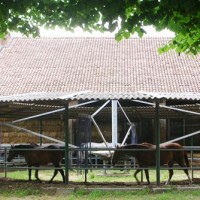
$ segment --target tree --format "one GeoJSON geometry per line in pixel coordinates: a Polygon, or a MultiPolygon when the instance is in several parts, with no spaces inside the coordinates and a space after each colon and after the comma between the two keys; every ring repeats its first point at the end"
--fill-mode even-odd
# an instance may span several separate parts
{"type": "Polygon", "coordinates": [[[58,26],[63,27],[67,30],[72,30],[78,26],[87,31],[97,30],[100,31],[108,31],[112,32],[117,29],[118,31],[115,37],[119,41],[125,38],[129,38],[132,34],[137,33],[141,38],[145,32],[143,28],[146,25],[152,25],[159,31],[167,28],[175,33],[175,37],[170,42],[160,49],[161,53],[167,51],[170,49],[174,49],[178,52],[183,52],[195,54],[200,53],[200,0],[40,0],[36,1],[20,0],[2,0],[0,3],[0,38],[4,37],[9,31],[18,31],[25,35],[38,36],[39,34],[39,27],[44,26],[51,28],[58,26]]]}

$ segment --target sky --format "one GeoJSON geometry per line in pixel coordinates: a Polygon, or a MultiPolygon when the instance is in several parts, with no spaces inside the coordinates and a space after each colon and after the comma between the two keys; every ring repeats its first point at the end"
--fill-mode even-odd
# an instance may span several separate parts
{"type": "MultiPolygon", "coordinates": [[[[76,28],[75,32],[68,32],[63,29],[57,28],[54,29],[54,30],[42,28],[40,30],[40,36],[43,37],[114,37],[114,33],[108,33],[110,32],[104,33],[95,32],[91,33],[85,32],[80,28],[76,28]]],[[[148,33],[143,36],[146,37],[174,37],[174,33],[169,31],[170,30],[164,30],[160,32],[156,32],[156,31],[152,26],[148,26],[144,28],[146,31],[148,33]]],[[[11,36],[16,37],[20,37],[23,36],[19,33],[11,33],[11,36]]],[[[135,37],[137,37],[136,35],[135,37]]]]}

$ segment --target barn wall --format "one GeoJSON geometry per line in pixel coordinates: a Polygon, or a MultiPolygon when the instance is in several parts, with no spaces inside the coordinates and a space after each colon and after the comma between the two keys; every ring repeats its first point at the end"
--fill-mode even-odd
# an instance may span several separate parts
{"type": "MultiPolygon", "coordinates": [[[[7,143],[11,144],[20,143],[28,143],[32,142],[39,143],[39,137],[33,135],[25,132],[24,131],[20,131],[6,126],[2,126],[0,132],[1,143],[7,143]]],[[[59,140],[64,141],[64,123],[62,120],[58,119],[49,119],[45,120],[46,119],[42,120],[42,130],[43,134],[50,137],[55,138],[59,140]]],[[[38,133],[40,132],[40,120],[33,120],[29,121],[26,121],[18,123],[15,125],[38,133]]],[[[69,140],[71,144],[72,144],[76,143],[74,142],[76,133],[78,138],[78,127],[77,120],[73,119],[69,119],[69,140]]],[[[111,124],[107,124],[104,122],[98,122],[100,128],[106,140],[106,141],[110,142],[112,141],[112,137],[111,124]]],[[[102,138],[100,137],[99,133],[94,125],[92,125],[91,137],[92,141],[97,142],[103,142],[102,138]]],[[[42,139],[43,143],[51,143],[51,141],[46,139],[42,139]]],[[[6,119],[0,119],[1,122],[9,122],[12,120],[6,119]]]]}
{"type": "MultiPolygon", "coordinates": [[[[169,124],[168,128],[169,136],[169,140],[170,140],[181,137],[182,136],[189,134],[193,132],[198,131],[200,130],[200,122],[199,124],[200,118],[198,117],[190,117],[192,118],[180,119],[172,119],[168,120],[168,124],[169,124]]],[[[187,146],[192,145],[199,146],[200,142],[200,134],[198,134],[192,137],[189,137],[185,139],[178,141],[180,143],[187,146]]]]}
{"type": "MultiPolygon", "coordinates": [[[[7,143],[11,144],[20,143],[29,143],[33,142],[38,143],[40,142],[39,137],[33,135],[22,131],[16,130],[12,128],[6,126],[2,126],[0,133],[1,143],[7,143]]],[[[42,131],[44,135],[63,141],[64,141],[64,124],[63,120],[59,119],[42,119],[42,131]]],[[[141,123],[142,131],[138,130],[140,129],[139,123],[136,124],[136,128],[138,136],[138,142],[152,142],[152,135],[153,133],[151,120],[142,120],[141,123]]],[[[112,130],[111,121],[97,121],[98,124],[107,142],[112,142],[112,130]]],[[[71,144],[75,144],[75,137],[79,137],[77,120],[73,119],[69,119],[69,140],[71,144]]],[[[16,124],[17,126],[39,133],[40,131],[40,120],[32,120],[30,121],[26,121],[16,124]]],[[[118,129],[118,138],[119,138],[118,142],[122,142],[126,134],[129,127],[126,121],[120,121],[118,129]]],[[[103,141],[98,131],[92,122],[91,133],[91,142],[97,142],[101,143],[103,141]]],[[[42,139],[42,143],[51,143],[51,141],[46,139],[42,139]]],[[[8,122],[12,120],[1,119],[1,122],[8,122]]],[[[130,135],[127,140],[127,144],[131,142],[130,135]]]]}
{"type": "MultiPolygon", "coordinates": [[[[199,118],[191,118],[187,119],[173,119],[169,120],[163,119],[160,120],[160,124],[161,142],[169,140],[183,136],[184,134],[188,134],[195,131],[200,130],[199,118]]],[[[28,143],[32,142],[39,143],[39,138],[36,136],[4,126],[0,126],[0,142],[13,144],[18,143],[28,143]]],[[[42,122],[42,126],[43,134],[48,136],[59,140],[64,141],[64,130],[63,126],[64,124],[63,120],[59,119],[51,119],[45,120],[45,118],[42,122]]],[[[136,127],[138,138],[138,142],[148,142],[155,143],[154,122],[150,119],[142,119],[136,123],[136,127]]],[[[111,142],[112,138],[111,121],[97,121],[98,124],[107,142],[111,142]]],[[[79,137],[77,120],[73,119],[69,119],[69,140],[71,144],[75,144],[75,135],[79,137]]],[[[33,120],[27,121],[15,125],[22,127],[35,132],[39,133],[40,129],[40,120],[33,120]]],[[[128,129],[128,126],[126,122],[119,122],[118,133],[119,142],[122,142],[126,133],[128,129]]],[[[91,141],[96,142],[103,142],[103,141],[96,127],[92,123],[91,134],[91,141]]],[[[200,135],[196,135],[193,139],[193,145],[200,145],[200,135]]],[[[179,142],[182,144],[191,145],[191,138],[189,138],[179,142]]],[[[44,144],[52,142],[46,139],[42,139],[44,144]]],[[[10,120],[0,119],[1,122],[11,121],[10,120]]],[[[130,135],[126,143],[130,143],[130,135]]]]}
{"type": "Polygon", "coordinates": [[[160,119],[160,141],[161,143],[167,141],[167,123],[166,119],[160,119]]]}
{"type": "MultiPolygon", "coordinates": [[[[37,143],[39,142],[39,138],[38,137],[28,133],[26,133],[22,131],[16,130],[12,128],[6,126],[2,126],[1,129],[1,143],[12,143],[10,144],[19,143],[28,143],[33,142],[37,143]]],[[[49,119],[47,120],[43,120],[42,123],[42,128],[43,134],[53,138],[55,138],[59,140],[64,140],[63,125],[63,120],[62,122],[59,118],[58,120],[53,119],[49,119]]],[[[18,126],[35,132],[38,133],[40,132],[40,121],[38,120],[32,120],[30,121],[26,121],[16,124],[18,126]]],[[[52,142],[46,139],[42,139],[44,143],[49,143],[52,142]]],[[[1,119],[1,121],[5,122],[10,120],[1,119]]]]}
{"type": "Polygon", "coordinates": [[[138,125],[137,131],[138,133],[138,142],[140,143],[145,142],[154,143],[153,138],[154,140],[154,120],[150,119],[141,119],[139,124],[138,125]]]}

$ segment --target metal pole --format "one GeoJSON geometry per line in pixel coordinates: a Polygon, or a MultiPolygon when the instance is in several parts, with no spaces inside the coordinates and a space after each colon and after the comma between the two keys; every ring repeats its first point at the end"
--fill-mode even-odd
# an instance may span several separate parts
{"type": "Polygon", "coordinates": [[[65,105],[64,116],[64,132],[65,138],[64,136],[65,140],[65,184],[68,184],[69,182],[69,162],[68,158],[69,154],[69,147],[68,145],[69,141],[68,126],[68,101],[65,105]]]}
{"type": "Polygon", "coordinates": [[[5,178],[7,178],[7,148],[6,147],[4,151],[5,159],[5,163],[4,165],[5,169],[4,167],[5,173],[5,178]]]}
{"type": "Polygon", "coordinates": [[[103,135],[103,134],[100,129],[93,117],[91,115],[91,119],[98,131],[101,137],[107,148],[108,148],[108,145],[106,140],[103,135]]]}
{"type": "MultiPolygon", "coordinates": [[[[40,119],[39,122],[39,132],[42,136],[43,130],[42,123],[42,119],[40,119]]],[[[41,147],[42,145],[42,137],[39,137],[39,141],[41,147]]]]}
{"type": "Polygon", "coordinates": [[[161,144],[164,145],[178,141],[186,138],[191,137],[195,135],[200,134],[200,131],[196,131],[196,132],[191,133],[181,137],[177,138],[174,139],[163,143],[161,144]]]}
{"type": "Polygon", "coordinates": [[[109,100],[105,102],[96,112],[91,115],[91,117],[93,117],[99,113],[110,101],[111,100],[109,100]]]}
{"type": "Polygon", "coordinates": [[[117,102],[118,104],[121,109],[121,110],[129,123],[130,124],[132,124],[126,113],[123,108],[119,102],[120,101],[117,102]]]}
{"type": "MultiPolygon", "coordinates": [[[[37,118],[48,115],[60,112],[62,112],[66,109],[65,108],[62,108],[55,110],[39,114],[31,116],[24,118],[20,118],[22,119],[15,120],[9,123],[14,124],[18,122],[26,121],[32,119],[37,118]]],[[[98,101],[89,101],[91,102],[86,102],[84,103],[71,106],[67,107],[70,109],[71,108],[75,108],[85,105],[96,102],[98,101]]]]}
{"type": "Polygon", "coordinates": [[[159,101],[156,101],[156,105],[155,112],[156,112],[155,117],[155,127],[156,143],[156,177],[157,185],[160,185],[160,130],[159,115],[159,101]]]}
{"type": "MultiPolygon", "coordinates": [[[[191,165],[190,163],[191,167],[191,173],[192,181],[194,179],[194,175],[193,166],[193,162],[194,154],[192,149],[191,151],[191,165]]],[[[191,141],[189,142],[191,142],[191,146],[193,146],[193,137],[191,137],[191,141]]]]}
{"type": "Polygon", "coordinates": [[[117,102],[119,101],[115,100],[112,100],[112,147],[116,147],[115,146],[118,142],[118,119],[117,106],[117,102]]]}
{"type": "MultiPolygon", "coordinates": [[[[64,144],[64,142],[53,138],[49,137],[45,135],[42,135],[33,131],[20,127],[16,126],[17,125],[13,125],[8,123],[0,122],[0,125],[7,126],[15,129],[21,131],[34,135],[40,137],[44,138],[57,143],[64,144]]],[[[76,148],[76,146],[72,145],[71,146],[76,148]]]]}
{"type": "Polygon", "coordinates": [[[134,128],[134,125],[133,125],[131,125],[128,130],[126,135],[125,136],[124,140],[122,142],[121,146],[124,145],[127,139],[130,134],[130,132],[133,126],[134,128]]]}
{"type": "MultiPolygon", "coordinates": [[[[187,135],[186,134],[186,122],[184,118],[183,120],[183,136],[187,135]]],[[[185,142],[185,138],[183,141],[183,145],[185,146],[186,145],[185,142]]]]}
{"type": "MultiPolygon", "coordinates": [[[[165,108],[168,109],[182,112],[190,114],[199,115],[200,115],[200,113],[198,112],[191,111],[177,108],[170,106],[160,105],[161,108],[165,108]]],[[[155,106],[155,104],[153,103],[143,101],[139,100],[132,100],[132,101],[144,104],[149,105],[155,106]]]]}
{"type": "Polygon", "coordinates": [[[20,122],[25,121],[36,118],[44,116],[55,113],[59,112],[63,112],[65,108],[60,108],[62,109],[59,109],[52,111],[47,112],[39,114],[24,118],[16,120],[15,120],[9,123],[14,124],[20,122]]]}

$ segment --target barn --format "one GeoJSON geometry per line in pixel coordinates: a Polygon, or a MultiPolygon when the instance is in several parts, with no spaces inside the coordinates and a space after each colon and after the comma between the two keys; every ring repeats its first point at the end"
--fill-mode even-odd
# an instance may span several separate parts
{"type": "Polygon", "coordinates": [[[55,142],[63,143],[64,141],[72,145],[78,146],[86,142],[111,143],[113,146],[118,143],[134,143],[149,142],[157,144],[176,139],[183,145],[199,145],[200,141],[199,130],[200,89],[199,77],[200,57],[182,54],[178,54],[173,51],[159,55],[158,49],[168,42],[171,38],[133,38],[117,42],[112,38],[12,38],[8,38],[0,42],[0,102],[1,142],[10,144],[36,142],[44,143],[55,142]]]}

